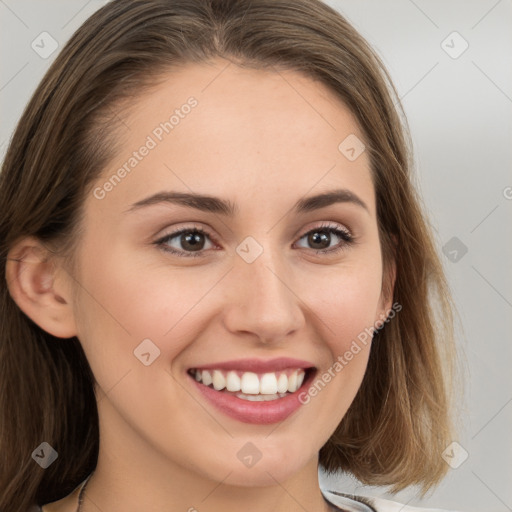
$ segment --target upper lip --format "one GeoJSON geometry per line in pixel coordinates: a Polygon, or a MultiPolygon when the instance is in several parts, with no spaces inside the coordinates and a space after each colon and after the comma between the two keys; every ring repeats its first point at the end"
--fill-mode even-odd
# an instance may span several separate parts
{"type": "Polygon", "coordinates": [[[233,360],[220,362],[192,367],[195,369],[204,370],[212,369],[235,370],[247,372],[262,373],[273,372],[290,368],[301,368],[306,369],[315,367],[314,365],[308,361],[285,357],[282,357],[273,359],[266,360],[250,358],[233,360]]]}

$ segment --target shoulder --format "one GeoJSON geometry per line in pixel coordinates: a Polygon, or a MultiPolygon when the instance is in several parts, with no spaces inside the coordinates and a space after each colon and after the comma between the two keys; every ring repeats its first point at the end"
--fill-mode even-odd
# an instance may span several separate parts
{"type": "Polygon", "coordinates": [[[322,489],[322,493],[327,501],[347,512],[457,512],[444,509],[438,509],[408,506],[398,502],[380,498],[374,498],[358,496],[322,489]]]}

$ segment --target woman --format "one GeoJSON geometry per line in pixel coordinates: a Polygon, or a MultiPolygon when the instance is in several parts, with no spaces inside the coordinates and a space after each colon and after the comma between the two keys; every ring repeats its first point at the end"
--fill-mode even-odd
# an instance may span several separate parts
{"type": "Polygon", "coordinates": [[[341,15],[319,1],[265,0],[113,0],[90,17],[65,46],[38,87],[20,121],[5,158],[0,181],[1,249],[6,266],[2,296],[1,374],[2,452],[7,455],[0,476],[0,509],[21,512],[33,505],[44,512],[138,510],[275,510],[393,510],[393,502],[346,496],[318,487],[318,464],[329,472],[346,471],[368,484],[391,485],[394,492],[416,484],[425,492],[441,480],[448,469],[440,455],[453,438],[449,409],[453,339],[450,295],[411,176],[411,157],[406,131],[395,108],[395,92],[380,60],[341,15]]]}

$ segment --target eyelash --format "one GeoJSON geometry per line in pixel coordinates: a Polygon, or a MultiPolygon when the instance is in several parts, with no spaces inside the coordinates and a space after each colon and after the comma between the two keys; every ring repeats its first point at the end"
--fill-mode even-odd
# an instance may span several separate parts
{"type": "MultiPolygon", "coordinates": [[[[328,254],[333,255],[355,243],[355,237],[346,230],[341,229],[337,226],[329,224],[323,224],[304,233],[299,239],[300,240],[312,233],[319,232],[326,232],[337,236],[343,241],[333,248],[323,249],[309,249],[317,254],[328,254]]],[[[178,251],[166,245],[166,242],[185,233],[197,233],[202,234],[209,238],[214,243],[216,243],[216,239],[206,231],[200,227],[187,227],[171,233],[156,241],[155,244],[164,251],[182,257],[198,257],[203,256],[204,249],[199,251],[178,251]]]]}

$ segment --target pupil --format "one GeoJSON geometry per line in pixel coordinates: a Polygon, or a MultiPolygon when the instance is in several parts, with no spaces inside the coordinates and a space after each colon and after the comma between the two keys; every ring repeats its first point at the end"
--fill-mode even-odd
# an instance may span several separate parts
{"type": "Polygon", "coordinates": [[[185,249],[198,250],[202,249],[204,245],[204,241],[202,233],[188,233],[181,236],[182,247],[185,249]]]}
{"type": "Polygon", "coordinates": [[[313,248],[321,249],[329,247],[330,243],[330,234],[329,234],[325,232],[316,232],[309,235],[309,241],[312,246],[316,245],[317,244],[321,245],[319,247],[315,247],[313,248]]]}

